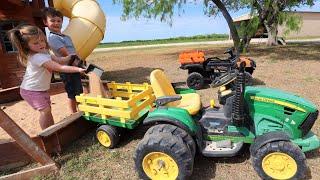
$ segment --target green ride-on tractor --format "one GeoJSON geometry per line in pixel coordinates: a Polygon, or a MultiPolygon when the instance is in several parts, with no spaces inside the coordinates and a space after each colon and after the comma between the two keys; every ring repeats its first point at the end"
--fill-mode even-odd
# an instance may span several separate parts
{"type": "Polygon", "coordinates": [[[197,93],[188,91],[176,93],[170,82],[162,71],[156,70],[151,73],[150,80],[156,98],[156,107],[150,110],[143,123],[151,126],[139,143],[134,156],[136,168],[141,179],[185,179],[192,175],[196,150],[200,154],[209,157],[231,157],[237,154],[244,144],[250,144],[250,153],[253,167],[262,179],[301,179],[305,177],[307,170],[306,158],[304,153],[319,148],[320,142],[318,138],[311,130],[318,116],[319,112],[314,104],[298,96],[278,90],[269,88],[245,86],[245,78],[243,64],[237,75],[235,92],[227,98],[223,107],[219,108],[212,105],[207,108],[201,108],[200,97],[197,93]]]}

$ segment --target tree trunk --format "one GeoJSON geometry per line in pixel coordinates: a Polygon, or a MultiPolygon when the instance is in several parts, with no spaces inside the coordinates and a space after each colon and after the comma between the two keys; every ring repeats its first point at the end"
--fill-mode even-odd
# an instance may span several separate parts
{"type": "Polygon", "coordinates": [[[243,37],[243,38],[240,44],[240,48],[239,49],[241,53],[245,53],[248,52],[248,47],[249,49],[250,42],[252,38],[250,36],[247,36],[243,37]]]}
{"type": "Polygon", "coordinates": [[[268,38],[267,45],[270,46],[274,46],[278,45],[277,38],[278,31],[277,27],[277,23],[272,23],[274,24],[269,25],[266,23],[265,22],[265,26],[267,30],[268,34],[268,38]]]}
{"type": "Polygon", "coordinates": [[[239,53],[240,43],[240,39],[236,28],[234,24],[233,20],[225,6],[220,0],[212,0],[216,5],[222,13],[228,24],[233,41],[235,50],[235,53],[239,53]]]}

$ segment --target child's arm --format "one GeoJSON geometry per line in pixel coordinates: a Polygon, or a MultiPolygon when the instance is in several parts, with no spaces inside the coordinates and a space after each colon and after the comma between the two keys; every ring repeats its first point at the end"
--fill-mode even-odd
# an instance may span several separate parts
{"type": "Polygon", "coordinates": [[[68,73],[86,72],[84,71],[86,70],[78,67],[71,66],[61,65],[60,64],[50,60],[50,61],[45,62],[42,66],[52,71],[68,73]]]}
{"type": "Polygon", "coordinates": [[[59,53],[63,56],[68,56],[69,54],[69,53],[66,47],[62,47],[58,49],[59,53]]]}
{"type": "Polygon", "coordinates": [[[70,59],[71,56],[62,57],[58,57],[54,55],[51,55],[52,60],[56,62],[57,63],[61,64],[62,65],[67,65],[69,63],[70,59]]]}

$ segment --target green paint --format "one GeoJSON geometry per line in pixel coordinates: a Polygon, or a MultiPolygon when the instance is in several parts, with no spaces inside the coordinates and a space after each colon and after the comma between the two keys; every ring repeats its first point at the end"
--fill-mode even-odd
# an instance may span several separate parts
{"type": "Polygon", "coordinates": [[[249,137],[232,136],[216,135],[205,135],[205,139],[209,140],[210,141],[216,141],[227,140],[231,140],[233,142],[242,142],[252,144],[254,141],[255,140],[249,137]]]}
{"type": "Polygon", "coordinates": [[[301,147],[301,148],[303,152],[312,151],[310,150],[318,149],[320,146],[320,141],[319,139],[314,133],[310,131],[305,137],[292,140],[292,142],[296,144],[301,147]]]}
{"type": "Polygon", "coordinates": [[[247,86],[245,92],[245,98],[250,114],[249,114],[254,123],[255,135],[257,136],[273,131],[282,131],[287,132],[289,136],[293,139],[299,138],[303,135],[299,127],[305,120],[311,112],[315,112],[317,110],[315,105],[311,102],[296,95],[279,90],[275,89],[260,87],[255,87],[247,86]]]}
{"type": "Polygon", "coordinates": [[[205,139],[209,140],[210,141],[217,141],[226,140],[230,140],[233,142],[241,142],[248,143],[252,144],[254,142],[255,136],[252,132],[251,132],[245,127],[228,126],[228,132],[239,133],[240,133],[244,136],[235,136],[217,135],[205,135],[205,139]]]}
{"type": "Polygon", "coordinates": [[[183,94],[196,93],[196,91],[192,89],[186,88],[175,88],[175,92],[178,94],[183,94]]]}
{"type": "Polygon", "coordinates": [[[158,118],[165,118],[174,119],[180,122],[189,128],[189,129],[194,135],[199,128],[195,122],[189,114],[187,110],[181,108],[171,107],[161,107],[156,109],[152,112],[149,112],[147,118],[151,118],[156,120],[158,118]]]}
{"type": "Polygon", "coordinates": [[[105,119],[102,119],[99,114],[99,116],[83,116],[86,120],[95,122],[101,124],[106,124],[119,127],[130,129],[133,129],[138,126],[147,115],[148,113],[148,108],[146,108],[141,111],[140,111],[137,119],[135,121],[134,119],[130,120],[126,120],[126,122],[124,123],[121,122],[120,118],[114,117],[109,118],[105,119]]]}

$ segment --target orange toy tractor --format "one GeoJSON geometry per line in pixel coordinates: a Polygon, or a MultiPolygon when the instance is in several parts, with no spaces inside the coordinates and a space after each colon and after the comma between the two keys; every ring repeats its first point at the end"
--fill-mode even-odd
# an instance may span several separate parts
{"type": "Polygon", "coordinates": [[[197,90],[203,88],[206,83],[210,83],[212,87],[213,86],[218,86],[226,82],[234,80],[235,78],[236,71],[239,67],[240,63],[244,61],[246,63],[245,72],[247,81],[246,84],[248,85],[252,85],[252,74],[256,67],[255,63],[251,58],[241,56],[237,56],[233,54],[232,47],[224,53],[231,55],[227,59],[223,60],[217,57],[211,57],[206,59],[203,51],[198,51],[184,52],[179,55],[179,61],[181,65],[180,68],[188,71],[187,86],[190,88],[197,90]]]}

